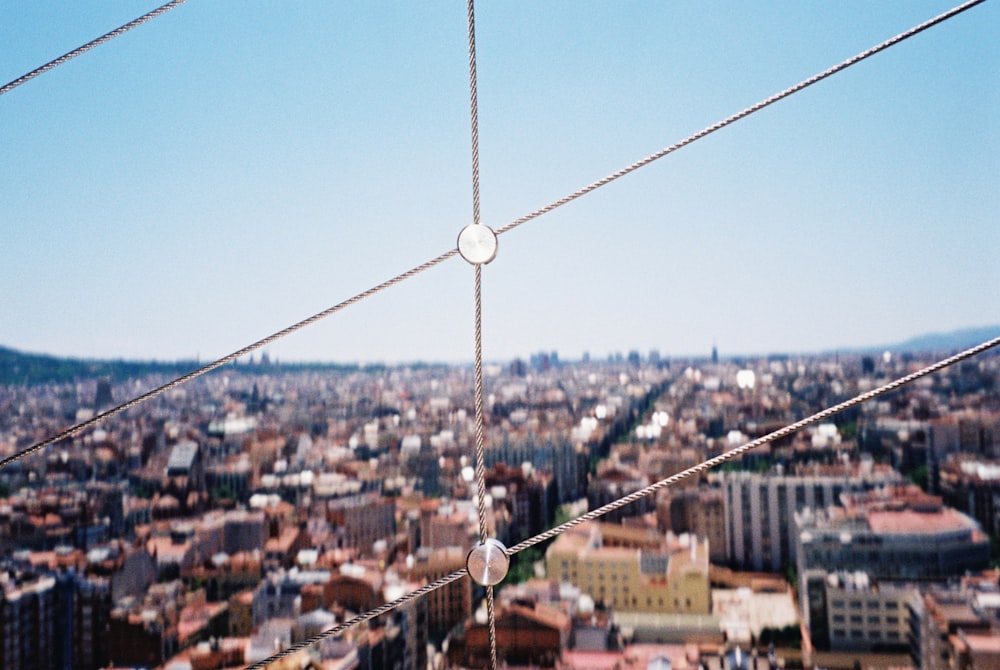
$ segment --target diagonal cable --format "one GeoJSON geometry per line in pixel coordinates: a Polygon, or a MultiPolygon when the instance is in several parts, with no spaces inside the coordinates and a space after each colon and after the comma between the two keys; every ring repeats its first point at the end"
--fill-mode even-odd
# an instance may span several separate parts
{"type": "Polygon", "coordinates": [[[45,440],[0,460],[0,470],[17,460],[66,438],[74,436],[108,418],[112,417],[158,396],[169,390],[203,375],[274,342],[283,337],[308,326],[437,265],[457,254],[457,250],[453,249],[327,309],[189,373],[175,379],[146,393],[84,421],[45,440]]]}
{"type": "Polygon", "coordinates": [[[187,1],[185,0],[171,0],[171,1],[75,49],[15,79],[0,87],[0,96],[24,83],[118,36],[146,22],[163,14],[187,1]]]}
{"type": "Polygon", "coordinates": [[[635,171],[655,161],[804,89],[896,44],[986,1],[984,0],[970,0],[920,24],[765,99],[695,133],[676,143],[666,147],[619,170],[503,226],[495,232],[498,236],[522,224],[549,212],[635,171]]]}
{"type": "MultiPolygon", "coordinates": [[[[557,200],[498,229],[495,234],[501,234],[570,202],[716,131],[808,86],[924,30],[985,1],[981,0],[970,0],[862,53],[738,113],[610,175],[557,200]]],[[[0,461],[0,469],[20,458],[68,437],[75,435],[107,418],[111,417],[153,398],[168,390],[200,376],[281,338],[432,267],[457,254],[457,249],[452,249],[435,258],[326,310],[177,379],[36,444],[0,461]]]]}
{"type": "MultiPolygon", "coordinates": [[[[896,390],[909,383],[989,350],[1000,345],[1000,336],[936,362],[931,365],[786,426],[780,429],[662,480],[613,502],[557,526],[513,546],[507,550],[508,555],[513,555],[530,547],[555,537],[565,531],[636,501],[645,496],[742,455],[751,450],[773,441],[792,434],[806,426],[819,422],[837,413],[896,390]]],[[[295,652],[343,632],[353,626],[381,615],[420,596],[425,595],[467,575],[467,569],[461,569],[389,603],[309,638],[251,666],[246,670],[259,670],[295,652]]]]}
{"type": "Polygon", "coordinates": [[[325,639],[338,635],[352,627],[387,613],[411,601],[445,586],[467,575],[467,571],[461,568],[437,580],[411,592],[391,602],[380,606],[298,643],[292,645],[273,655],[246,668],[246,670],[261,670],[271,664],[318,643],[325,639]]]}
{"type": "Polygon", "coordinates": [[[703,462],[657,482],[528,539],[508,549],[508,554],[515,554],[534,545],[553,538],[567,530],[627,505],[661,489],[666,488],[691,476],[699,474],[765,444],[790,435],[805,427],[828,418],[838,413],[892,391],[923,377],[1000,345],[1000,336],[970,348],[884,385],[821,411],[703,462]]]}
{"type": "MultiPolygon", "coordinates": [[[[879,388],[816,414],[654,484],[518,544],[507,551],[512,555],[586,521],[591,520],[692,475],[702,472],[768,442],[779,438],[855,405],[896,389],[912,381],[1000,344],[1000,338],[996,338],[879,388]]],[[[862,53],[711,126],[508,224],[496,232],[501,234],[572,201],[782,99],[984,1],[970,0],[862,53]]],[[[190,373],[0,461],[0,469],[22,457],[80,432],[102,420],[113,416],[232,361],[436,265],[458,253],[454,249],[328,309],[190,373]]],[[[437,589],[467,574],[465,570],[459,570],[409,594],[291,647],[250,667],[255,670],[362,622],[381,615],[413,599],[437,589]]],[[[186,0],[175,0],[162,7],[83,46],[0,88],[0,94],[172,8],[186,0]]],[[[478,220],[478,142],[475,120],[474,39],[470,33],[470,64],[473,68],[472,88],[474,157],[474,209],[478,220]]],[[[470,30],[473,25],[470,0],[470,30]]],[[[495,665],[495,646],[492,659],[495,665]]]]}

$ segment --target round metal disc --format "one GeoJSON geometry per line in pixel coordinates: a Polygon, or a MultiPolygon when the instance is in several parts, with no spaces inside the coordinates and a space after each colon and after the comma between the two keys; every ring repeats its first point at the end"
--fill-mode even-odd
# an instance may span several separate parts
{"type": "Polygon", "coordinates": [[[509,566],[509,558],[503,544],[494,538],[489,538],[484,542],[478,543],[470,552],[467,558],[467,569],[472,579],[482,586],[492,586],[498,584],[506,577],[509,566]]]}
{"type": "Polygon", "coordinates": [[[463,258],[470,263],[476,265],[486,264],[492,261],[496,256],[498,245],[497,237],[493,230],[482,224],[471,224],[462,229],[458,238],[458,249],[463,258]]]}

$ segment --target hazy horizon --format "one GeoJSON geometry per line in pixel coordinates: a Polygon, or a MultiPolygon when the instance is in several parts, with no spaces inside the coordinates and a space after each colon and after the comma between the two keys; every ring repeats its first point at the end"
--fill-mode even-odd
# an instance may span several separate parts
{"type": "MultiPolygon", "coordinates": [[[[20,351],[93,359],[213,361],[453,248],[459,230],[472,219],[465,7],[457,4],[360,6],[305,2],[291,7],[190,2],[0,97],[0,214],[6,234],[0,249],[0,342],[20,351]]],[[[501,238],[497,259],[484,269],[484,358],[496,362],[554,349],[568,360],[632,349],[672,356],[741,352],[816,352],[871,346],[998,321],[1000,313],[1000,188],[999,6],[987,2],[501,238]]],[[[951,1],[728,6],[726,5],[481,3],[476,9],[483,221],[494,229],[950,8],[951,1]]],[[[458,257],[265,349],[280,361],[468,361],[473,356],[472,269],[458,257]]],[[[4,83],[152,8],[160,2],[84,2],[66,6],[0,6],[0,38],[8,47],[0,71],[4,83]]]]}
{"type": "MultiPolygon", "coordinates": [[[[1000,335],[1000,325],[964,328],[953,331],[917,334],[895,343],[875,343],[854,347],[835,347],[823,350],[732,352],[718,351],[720,360],[774,356],[819,356],[839,354],[846,355],[861,355],[882,350],[911,351],[908,347],[910,343],[918,340],[945,339],[954,343],[935,350],[965,348],[1000,335]]],[[[472,358],[464,360],[427,360],[423,359],[395,360],[280,359],[272,356],[268,347],[256,351],[251,355],[253,362],[259,363],[264,353],[272,363],[294,365],[348,365],[368,366],[445,365],[464,366],[473,364],[472,358]]],[[[599,354],[594,352],[583,352],[579,355],[567,355],[557,349],[541,349],[531,352],[524,352],[505,359],[485,359],[486,364],[506,364],[518,359],[527,361],[532,355],[557,353],[560,362],[579,363],[583,353],[589,354],[591,361],[597,363],[604,362],[611,356],[617,354],[625,356],[632,351],[637,351],[645,362],[652,350],[640,350],[633,347],[620,347],[614,350],[599,354]]],[[[167,364],[193,362],[204,364],[213,361],[195,356],[168,359],[160,357],[139,358],[63,356],[51,353],[12,348],[0,343],[0,349],[9,349],[21,354],[84,361],[155,363],[167,364]]],[[[712,356],[711,346],[706,352],[670,352],[655,349],[663,360],[678,359],[708,359],[712,356]]],[[[250,357],[242,357],[238,360],[242,365],[250,361],[250,357]]]]}

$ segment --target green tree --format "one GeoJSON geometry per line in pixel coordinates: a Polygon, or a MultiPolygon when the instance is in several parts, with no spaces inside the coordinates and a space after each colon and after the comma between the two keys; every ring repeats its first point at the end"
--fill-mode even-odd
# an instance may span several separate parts
{"type": "Polygon", "coordinates": [[[929,490],[929,470],[927,465],[921,465],[913,470],[908,474],[908,478],[915,484],[925,491],[929,490]]]}

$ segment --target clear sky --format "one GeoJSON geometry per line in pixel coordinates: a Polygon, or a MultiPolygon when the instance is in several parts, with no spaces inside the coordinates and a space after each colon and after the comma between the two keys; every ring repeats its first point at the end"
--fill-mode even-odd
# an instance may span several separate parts
{"type": "MultiPolygon", "coordinates": [[[[59,355],[164,359],[220,357],[451,249],[472,213],[465,7],[463,2],[190,2],[0,97],[0,345],[59,355]]],[[[498,258],[484,270],[484,356],[495,361],[555,348],[564,358],[657,348],[665,355],[727,353],[804,351],[897,341],[916,334],[1000,323],[1000,2],[982,5],[501,238],[498,258]]],[[[495,228],[951,7],[937,0],[794,2],[481,2],[477,8],[483,222],[495,228]]],[[[271,346],[269,354],[283,360],[388,361],[464,361],[472,358],[472,268],[457,258],[271,346]]],[[[0,3],[1,84],[161,4],[156,2],[82,0],[70,3],[0,3]]]]}

